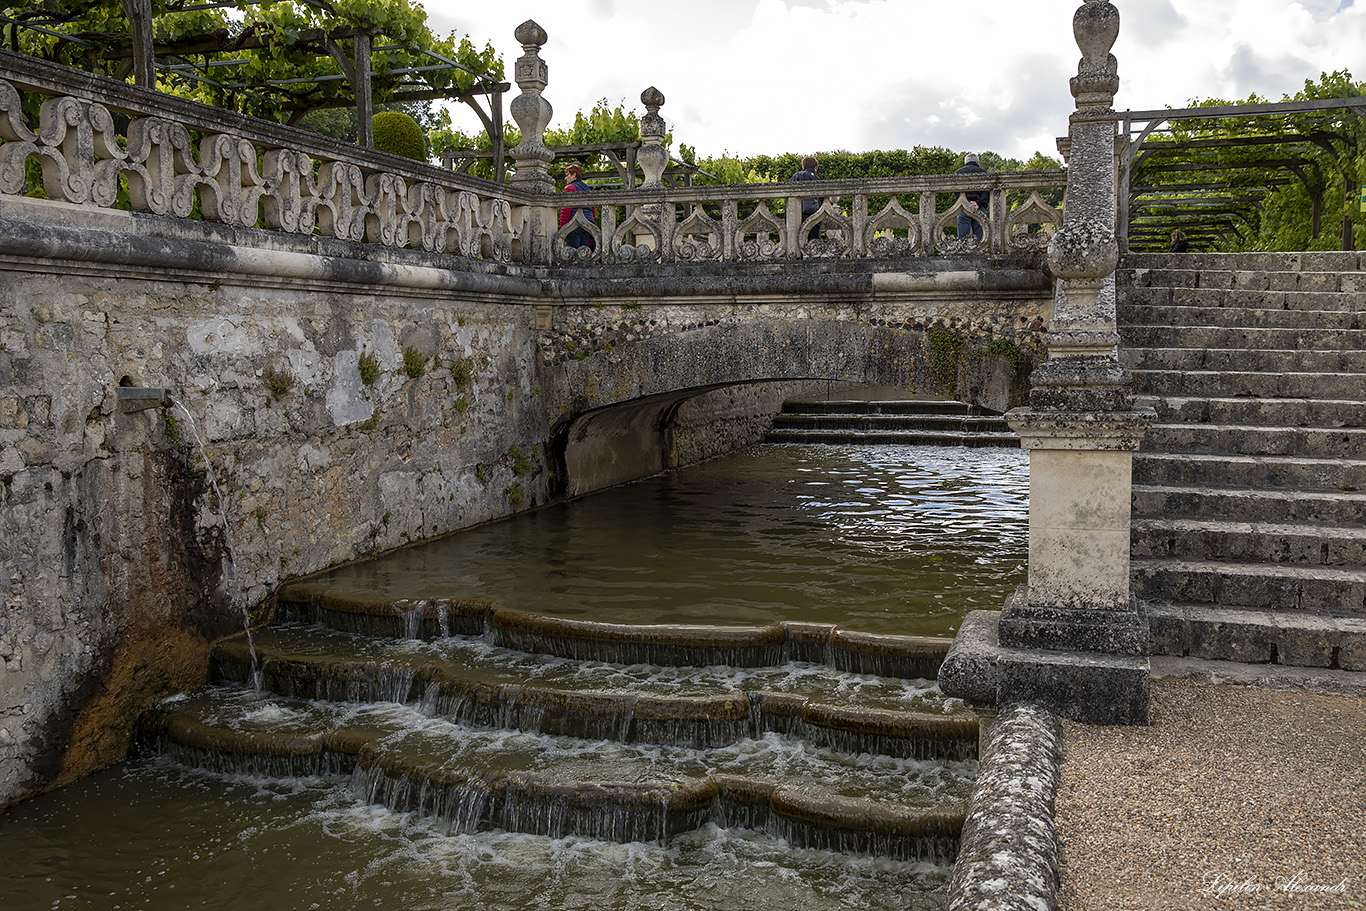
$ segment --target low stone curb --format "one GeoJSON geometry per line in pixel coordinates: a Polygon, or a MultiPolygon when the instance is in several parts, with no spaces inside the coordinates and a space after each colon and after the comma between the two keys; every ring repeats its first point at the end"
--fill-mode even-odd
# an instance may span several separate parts
{"type": "Polygon", "coordinates": [[[950,880],[946,908],[951,911],[1052,911],[1058,908],[1059,871],[1054,809],[1062,752],[1062,730],[1056,715],[1036,705],[1024,703],[1003,707],[994,723],[962,830],[959,855],[950,880]]]}

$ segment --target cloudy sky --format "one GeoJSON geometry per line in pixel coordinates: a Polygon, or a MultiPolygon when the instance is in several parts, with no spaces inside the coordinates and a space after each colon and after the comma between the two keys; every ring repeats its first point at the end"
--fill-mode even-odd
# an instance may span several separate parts
{"type": "MultiPolygon", "coordinates": [[[[561,127],[600,98],[643,112],[639,92],[653,84],[667,96],[663,113],[676,141],[696,146],[701,155],[885,149],[939,144],[959,151],[988,149],[1024,159],[1037,150],[1052,155],[1073,103],[1066,84],[1080,56],[1070,32],[1078,0],[692,0],[680,3],[658,0],[424,0],[434,32],[468,34],[479,47],[487,40],[502,54],[509,74],[521,50],[512,32],[530,17],[550,34],[542,55],[549,65],[550,83],[545,93],[561,127]]],[[[1242,98],[1253,92],[1276,101],[1325,70],[1350,69],[1357,80],[1366,79],[1366,0],[1115,0],[1123,25],[1114,51],[1120,66],[1119,110],[1179,107],[1198,97],[1242,98]]],[[[472,113],[457,121],[467,130],[478,128],[472,113]]]]}

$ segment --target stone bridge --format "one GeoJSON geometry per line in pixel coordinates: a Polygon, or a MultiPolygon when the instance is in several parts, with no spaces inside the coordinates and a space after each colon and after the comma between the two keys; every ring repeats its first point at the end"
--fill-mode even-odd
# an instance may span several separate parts
{"type": "MultiPolygon", "coordinates": [[[[523,140],[510,186],[469,177],[0,52],[0,584],[9,585],[0,619],[0,803],[74,777],[123,754],[133,718],[157,697],[199,682],[210,642],[269,610],[274,590],[284,580],[735,448],[759,437],[785,395],[827,388],[830,383],[871,383],[974,402],[999,412],[1029,402],[1073,409],[1065,421],[1042,416],[1064,447],[1125,451],[1121,441],[1078,447],[1076,409],[1091,413],[1121,403],[1089,390],[1113,387],[1113,282],[1094,266],[1078,233],[1062,258],[1044,261],[1050,239],[1067,239],[1060,212],[1044,202],[1070,175],[1062,172],[830,181],[820,184],[824,203],[803,219],[791,186],[663,187],[661,97],[651,89],[640,157],[643,183],[614,191],[592,191],[575,202],[598,207],[594,249],[566,247],[542,141],[543,34],[532,22],[518,31],[528,55],[518,62],[523,140]],[[981,223],[982,239],[956,238],[953,227],[961,213],[981,223]],[[1048,385],[1030,392],[1029,375],[1050,350],[1048,385]],[[989,193],[990,206],[969,209],[969,189],[989,193]]],[[[1069,184],[1069,210],[1103,222],[1103,205],[1069,184]]]]}

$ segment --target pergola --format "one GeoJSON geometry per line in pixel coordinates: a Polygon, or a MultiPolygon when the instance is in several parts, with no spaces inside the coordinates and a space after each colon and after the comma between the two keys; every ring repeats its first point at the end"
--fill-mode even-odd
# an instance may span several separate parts
{"type": "MultiPolygon", "coordinates": [[[[1343,162],[1355,154],[1355,136],[1341,127],[1346,117],[1366,118],[1366,97],[1125,112],[1118,113],[1121,129],[1118,229],[1122,248],[1162,249],[1172,230],[1181,229],[1197,249],[1229,236],[1240,236],[1259,219],[1264,199],[1277,188],[1298,180],[1311,198],[1311,232],[1317,238],[1322,228],[1324,179],[1320,162],[1326,158],[1343,178],[1347,203],[1353,202],[1359,185],[1343,162]],[[1173,131],[1162,126],[1176,121],[1240,118],[1253,134],[1194,140],[1154,137],[1173,131]],[[1255,118],[1280,117],[1280,126],[1255,118]],[[1286,122],[1285,115],[1300,115],[1286,122]]],[[[1341,241],[1345,250],[1353,249],[1351,213],[1343,212],[1341,241]]]]}
{"type": "MultiPolygon", "coordinates": [[[[108,59],[120,59],[114,78],[133,78],[134,84],[155,90],[157,72],[256,97],[268,97],[290,116],[287,122],[293,125],[311,110],[354,106],[358,118],[358,145],[373,147],[372,118],[376,80],[398,80],[387,90],[385,102],[394,103],[440,100],[460,101],[477,113],[496,151],[495,162],[503,162],[503,96],[512,86],[486,73],[479,73],[433,50],[392,42],[384,44],[381,30],[345,26],[301,32],[295,37],[293,48],[334,60],[340,72],[303,78],[271,80],[250,84],[229,82],[215,76],[215,71],[248,62],[233,55],[269,46],[265,37],[248,28],[234,35],[225,29],[158,42],[154,39],[152,0],[119,0],[131,28],[127,34],[71,35],[54,29],[71,19],[39,8],[14,16],[0,14],[0,22],[9,27],[13,45],[18,28],[30,30],[95,50],[108,59]],[[371,66],[374,53],[398,50],[433,61],[429,64],[377,70],[371,66]],[[474,77],[474,86],[465,91],[433,86],[428,74],[455,69],[474,77]],[[330,82],[343,83],[351,92],[310,99],[319,85],[330,82]],[[349,56],[340,43],[347,39],[354,44],[349,56]]],[[[166,12],[189,12],[254,5],[264,0],[168,0],[166,12]]],[[[299,0],[307,5],[329,13],[334,12],[326,0],[299,0]]],[[[504,173],[500,167],[495,174],[500,181],[504,173]]]]}

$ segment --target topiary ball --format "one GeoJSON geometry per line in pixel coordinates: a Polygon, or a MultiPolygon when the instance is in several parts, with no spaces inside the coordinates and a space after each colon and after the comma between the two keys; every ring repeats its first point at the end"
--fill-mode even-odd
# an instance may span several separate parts
{"type": "Polygon", "coordinates": [[[399,155],[423,162],[428,161],[426,135],[420,125],[410,115],[396,111],[387,111],[375,114],[372,118],[373,140],[373,147],[377,150],[399,155]]]}

